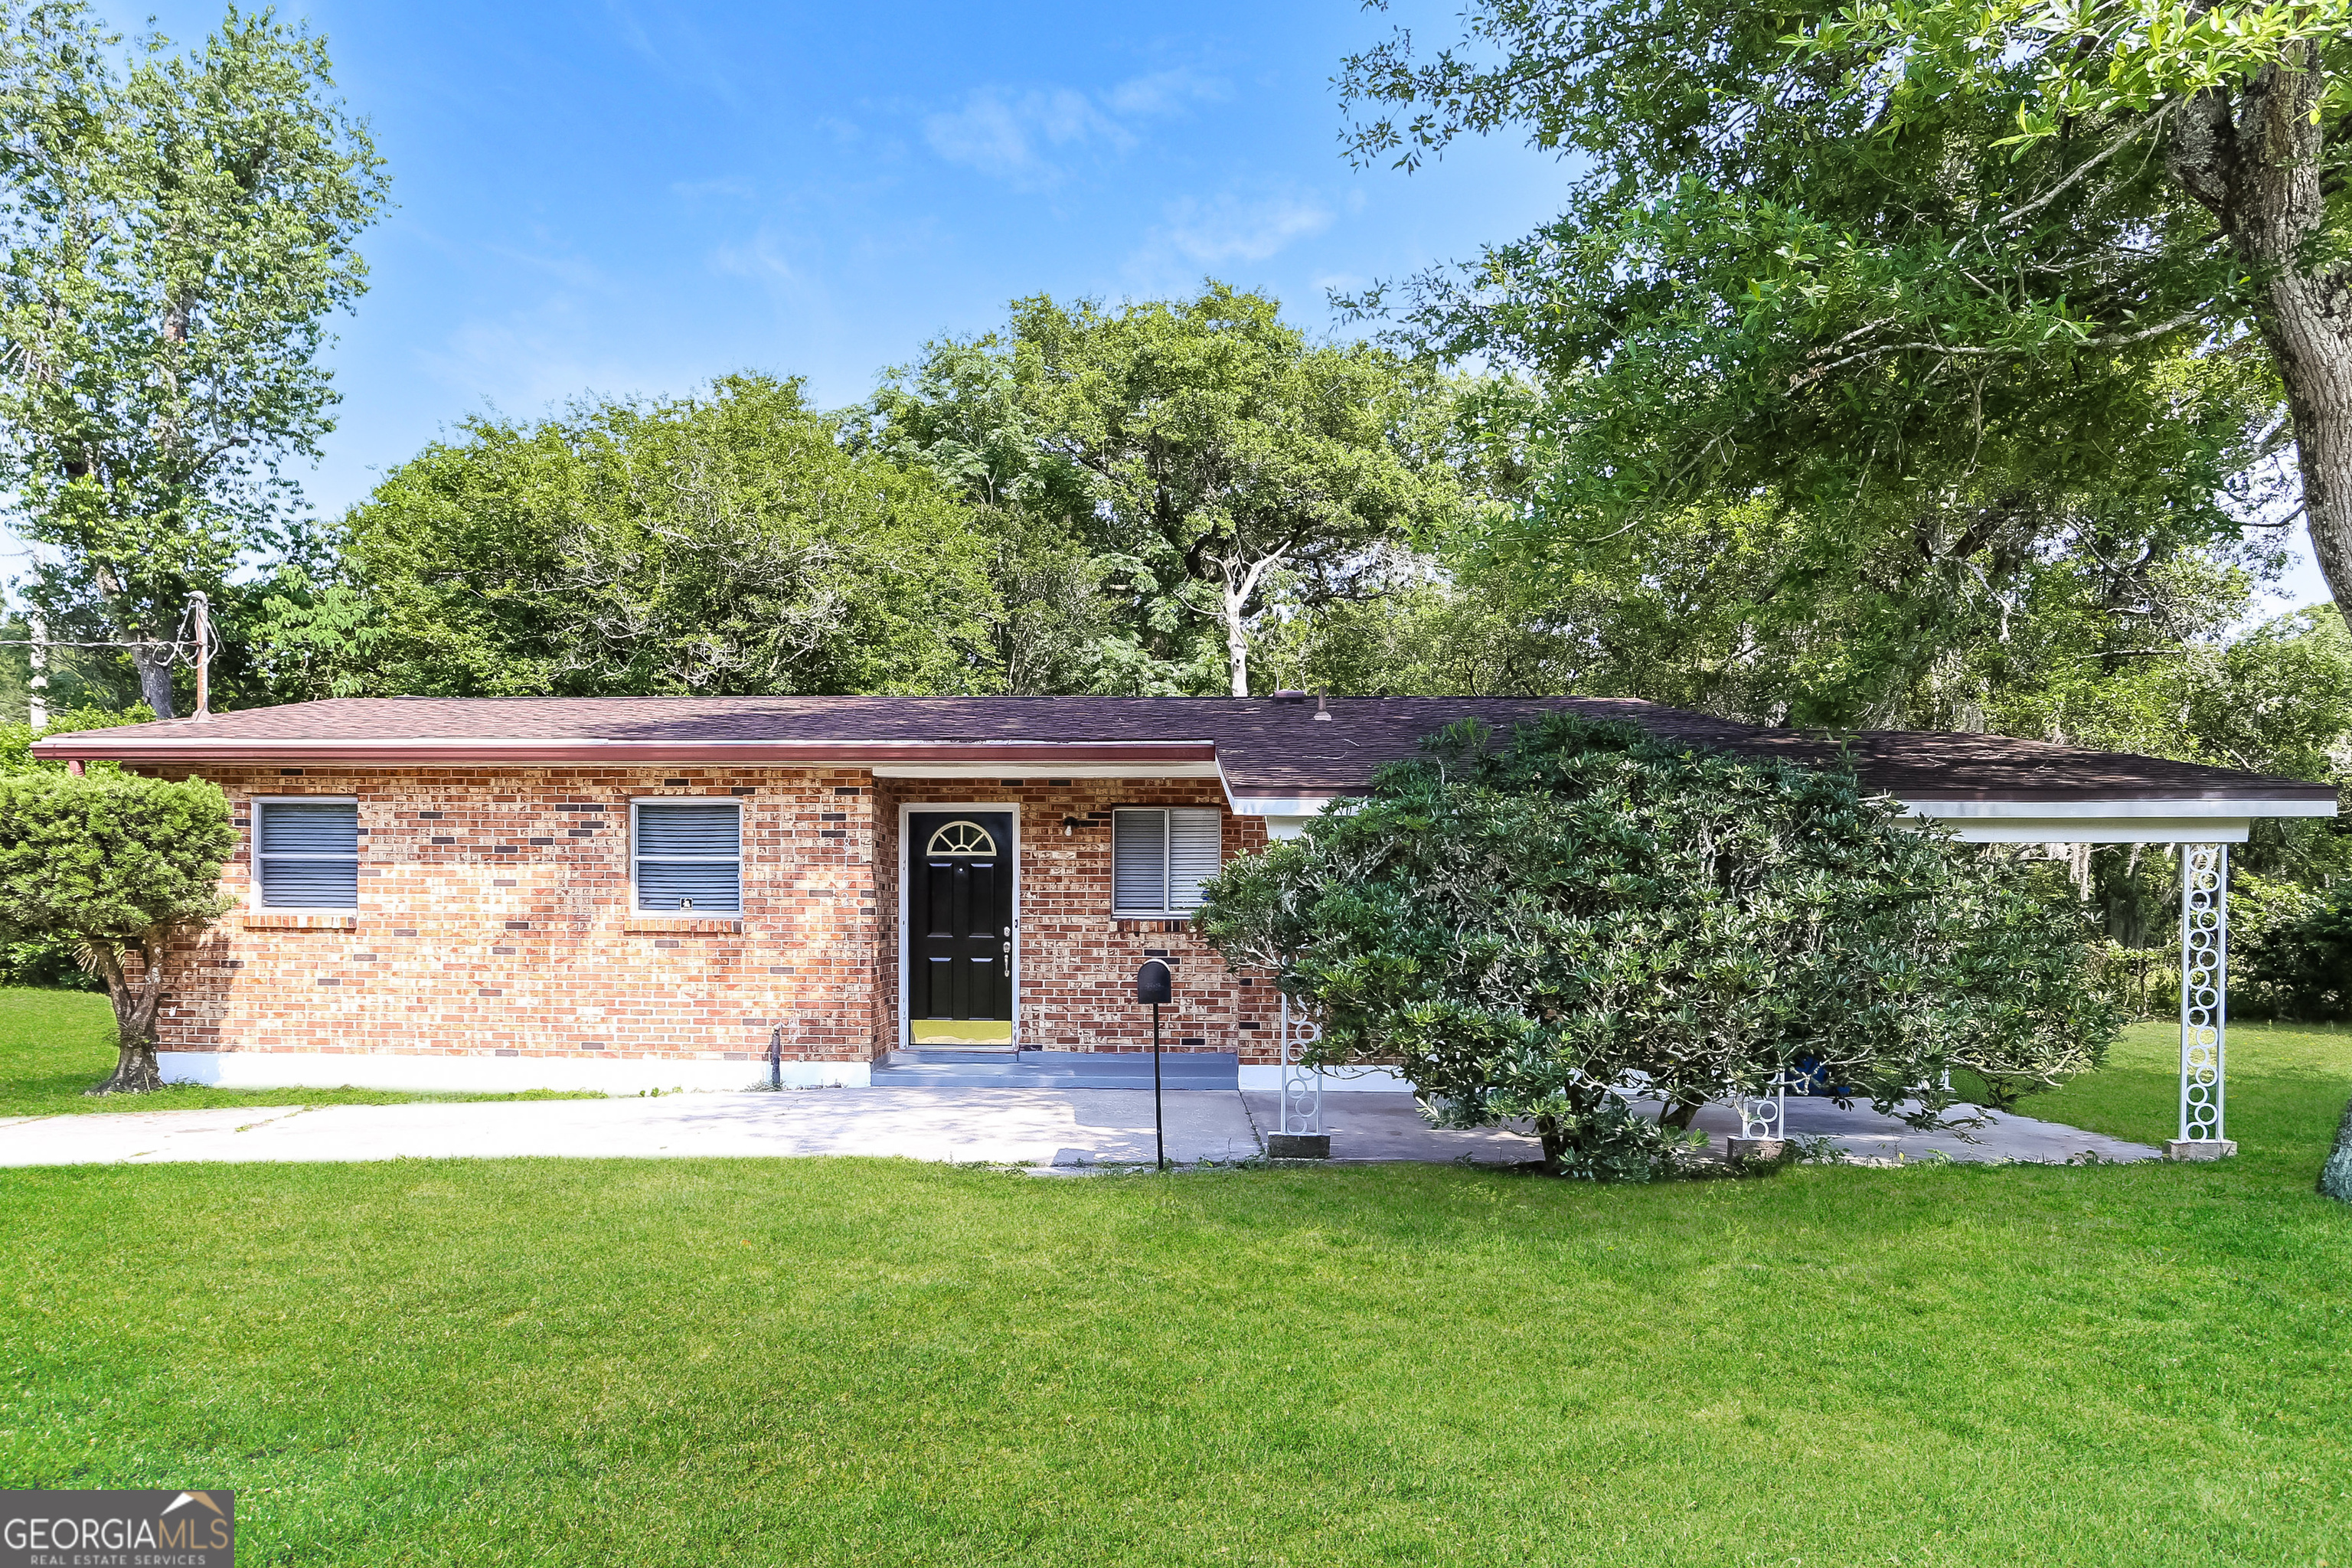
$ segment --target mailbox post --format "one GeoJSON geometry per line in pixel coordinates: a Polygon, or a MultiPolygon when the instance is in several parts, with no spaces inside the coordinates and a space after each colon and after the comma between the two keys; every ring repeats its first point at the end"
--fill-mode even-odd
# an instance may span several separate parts
{"type": "Polygon", "coordinates": [[[1164,1172],[1167,1168],[1164,1143],[1164,1121],[1162,1108],[1160,1016],[1160,1005],[1172,1001],[1172,969],[1163,959],[1149,958],[1137,973],[1135,998],[1151,1007],[1156,1167],[1164,1172]]]}

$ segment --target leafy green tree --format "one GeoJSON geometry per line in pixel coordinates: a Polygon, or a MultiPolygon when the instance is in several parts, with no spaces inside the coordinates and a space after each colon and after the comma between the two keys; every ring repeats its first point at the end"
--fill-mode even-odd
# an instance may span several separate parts
{"type": "Polygon", "coordinates": [[[268,538],[297,494],[280,464],[317,455],[336,398],[320,358],[325,318],[362,292],[365,270],[352,243],[383,203],[385,183],[364,127],[333,101],[324,39],[231,6],[219,32],[186,58],[167,58],[165,39],[150,38],[126,68],[82,0],[37,0],[0,9],[0,486],[19,532],[56,552],[37,564],[29,595],[60,637],[131,640],[142,699],[160,716],[173,714],[173,646],[191,587],[217,590],[232,563],[268,538]]]}
{"type": "Polygon", "coordinates": [[[1586,651],[1502,594],[1465,589],[1436,570],[1394,584],[1369,596],[1309,606],[1287,605],[1259,632],[1257,663],[1272,671],[1276,685],[1339,695],[1475,695],[1535,696],[1590,689],[1584,679],[1590,661],[1586,651]]]}
{"type": "Polygon", "coordinates": [[[1322,1014],[1326,1059],[1396,1059],[1432,1112],[1463,1125],[1533,1117],[1549,1166],[1603,1175],[1618,1166],[1626,1129],[1611,1089],[1642,1074],[1667,1125],[1685,1127],[1701,1104],[1809,1069],[1890,1111],[1926,1124],[1955,1103],[1946,1075],[1967,1068],[2002,1103],[2097,1064],[2120,1022],[2094,983],[2087,921],[2017,857],[1961,847],[1864,792],[1852,773],[1679,748],[1622,723],[1591,724],[1561,713],[1519,729],[1500,747],[1472,724],[1436,737],[1425,757],[1383,769],[1366,798],[1310,823],[1306,837],[1231,863],[1209,889],[1198,926],[1230,963],[1267,968],[1322,1014]]]}
{"type": "Polygon", "coordinates": [[[212,783],[192,779],[176,784],[109,771],[78,776],[55,771],[0,774],[0,941],[61,939],[75,942],[85,964],[104,980],[116,1016],[119,1049],[117,1069],[92,1093],[141,1092],[161,1087],[153,1032],[171,946],[226,913],[232,902],[220,892],[219,875],[236,841],[224,794],[212,783]]]}
{"type": "Polygon", "coordinates": [[[730,375],[700,396],[648,403],[584,403],[533,426],[480,417],[394,470],[345,518],[333,578],[289,574],[278,584],[255,654],[265,673],[289,695],[952,692],[985,684],[981,646],[996,601],[987,576],[990,542],[931,476],[843,450],[793,382],[730,375]]]}
{"type": "MultiPolygon", "coordinates": [[[[1452,473],[1420,450],[1429,392],[1404,361],[1368,344],[1314,346],[1281,321],[1276,301],[1211,282],[1192,300],[1132,303],[1113,311],[1088,300],[1066,307],[1042,296],[1017,301],[1006,331],[971,342],[943,342],[873,400],[864,440],[935,468],[988,507],[1021,509],[1035,536],[1058,548],[1076,543],[1105,565],[1130,648],[1161,668],[1167,687],[1188,689],[1218,662],[1226,690],[1248,694],[1253,633],[1281,595],[1309,605],[1348,597],[1376,581],[1381,548],[1433,529],[1459,505],[1452,473]],[[1213,628],[1222,648],[1199,646],[1205,628],[1213,628]]],[[[1111,658],[1102,680],[1114,686],[1146,686],[1150,678],[1111,658]]]]}
{"type": "Polygon", "coordinates": [[[2236,1016],[2307,1021],[2352,1019],[2352,878],[2321,892],[2239,871],[2231,887],[2231,1009],[2236,1016]]]}
{"type": "Polygon", "coordinates": [[[980,612],[986,617],[985,649],[994,685],[1011,695],[1035,695],[1118,688],[1133,671],[1132,642],[1122,647],[1105,586],[1114,563],[1090,550],[1084,521],[1090,510],[1093,486],[1083,469],[1056,453],[1010,356],[994,352],[993,342],[943,341],[930,344],[918,365],[895,372],[845,428],[850,448],[935,474],[961,497],[985,531],[996,600],[980,612]]]}
{"type": "Polygon", "coordinates": [[[1517,369],[1530,448],[1544,477],[1519,514],[1475,542],[1477,558],[1547,583],[1556,615],[1602,640],[1691,640],[1748,715],[1810,722],[1952,721],[1955,668],[2059,597],[2103,607],[2116,632],[2147,609],[2169,563],[2204,552],[2228,562],[2247,520],[2292,521],[2294,484],[2278,464],[2298,429],[2283,417],[2275,363],[2250,326],[2241,267],[2207,212],[2179,190],[2127,113],[2019,140],[2018,111],[2034,91],[2026,67],[2009,90],[1913,95],[1886,52],[1791,41],[1840,16],[1835,7],[1620,0],[1484,0],[1469,9],[1467,47],[1423,57],[1402,36],[1348,62],[1355,155],[1417,163],[1459,134],[1519,126],[1573,162],[1562,216],[1534,234],[1360,305],[1401,310],[1400,330],[1435,350],[1517,369]],[[1789,689],[1774,714],[1761,700],[1776,678],[1789,689]]]}
{"type": "MultiPolygon", "coordinates": [[[[81,967],[75,938],[53,934],[0,942],[0,984],[45,988],[85,990],[103,986],[103,982],[81,967]]],[[[64,763],[37,760],[30,754],[32,742],[46,734],[80,731],[151,721],[154,716],[142,704],[121,710],[83,706],[54,710],[38,729],[26,723],[0,722],[0,775],[34,772],[66,773],[64,763]]],[[[113,764],[99,763],[96,768],[110,769],[113,764]]]]}

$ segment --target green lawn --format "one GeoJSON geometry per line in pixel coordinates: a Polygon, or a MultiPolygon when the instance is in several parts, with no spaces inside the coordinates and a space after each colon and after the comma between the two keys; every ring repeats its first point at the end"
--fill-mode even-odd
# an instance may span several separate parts
{"type": "MultiPolygon", "coordinates": [[[[234,1486],[247,1563],[1535,1564],[2352,1564],[2352,1214],[2310,1190],[2352,1080],[2352,1037],[2248,1027],[2233,1032],[2231,1128],[2247,1152],[2221,1166],[1799,1168],[1769,1179],[1609,1191],[1458,1168],[1293,1169],[1049,1180],[876,1162],[414,1162],[362,1166],[119,1167],[0,1173],[0,1486],[234,1486]]],[[[2169,1041],[2142,1028],[2109,1068],[2033,1109],[2150,1142],[2171,1127],[2169,1041]]]]}
{"type": "Polygon", "coordinates": [[[0,1118],[74,1113],[121,1112],[247,1106],[401,1103],[420,1100],[580,1098],[542,1091],[519,1095],[424,1094],[356,1088],[244,1089],[178,1085],[148,1095],[89,1097],[83,1091],[111,1075],[117,1058],[110,1005],[102,994],[0,987],[0,1118]]]}

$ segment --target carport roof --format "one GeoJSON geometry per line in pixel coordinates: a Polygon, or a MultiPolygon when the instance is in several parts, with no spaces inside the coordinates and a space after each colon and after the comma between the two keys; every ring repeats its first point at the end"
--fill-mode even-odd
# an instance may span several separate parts
{"type": "Polygon", "coordinates": [[[47,737],[33,748],[43,758],[170,766],[208,763],[425,766],[609,763],[869,766],[887,771],[1085,772],[1146,774],[1156,769],[1221,776],[1236,805],[1263,813],[1313,809],[1325,799],[1364,787],[1381,763],[1412,754],[1421,738],[1466,717],[1500,731],[1549,709],[1632,721],[1662,737],[1800,763],[1829,762],[1843,743],[1865,784],[1915,804],[2205,803],[2253,815],[2333,815],[2336,793],[2326,785],[2173,761],[1981,734],[1868,731],[1840,737],[1754,726],[1629,699],[1344,698],[1328,700],[1061,697],[622,697],[568,699],[337,699],[47,737]]]}

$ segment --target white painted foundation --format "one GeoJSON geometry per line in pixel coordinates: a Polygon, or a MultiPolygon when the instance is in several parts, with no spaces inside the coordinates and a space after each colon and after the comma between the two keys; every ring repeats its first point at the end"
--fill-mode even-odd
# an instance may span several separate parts
{"type": "MultiPolygon", "coordinates": [[[[632,1094],[646,1090],[737,1091],[767,1086],[770,1072],[764,1059],[545,1057],[535,1058],[441,1054],[163,1051],[158,1058],[163,1080],[236,1088],[362,1088],[428,1092],[517,1092],[544,1089],[632,1094]]],[[[787,1061],[782,1064],[782,1079],[788,1088],[868,1087],[871,1065],[862,1061],[787,1061]]]]}
{"type": "MultiPolygon", "coordinates": [[[[1322,1089],[1325,1094],[1352,1092],[1412,1093],[1414,1088],[1409,1080],[1390,1069],[1373,1066],[1328,1070],[1323,1075],[1322,1089]]],[[[1283,1069],[1277,1065],[1243,1065],[1238,1068],[1239,1088],[1245,1091],[1280,1092],[1283,1069]]]]}

